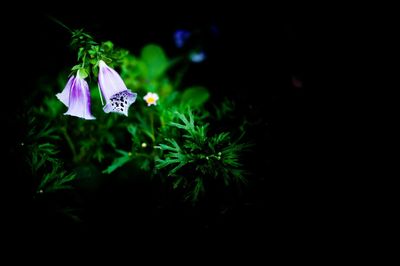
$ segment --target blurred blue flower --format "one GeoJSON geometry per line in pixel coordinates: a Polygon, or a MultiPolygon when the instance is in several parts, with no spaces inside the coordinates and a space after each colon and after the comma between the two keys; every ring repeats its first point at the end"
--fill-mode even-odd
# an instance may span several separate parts
{"type": "Polygon", "coordinates": [[[205,52],[203,51],[197,51],[195,52],[191,52],[189,55],[190,62],[191,61],[195,63],[199,63],[205,60],[206,56],[205,52]]]}
{"type": "Polygon", "coordinates": [[[91,103],[89,87],[87,82],[80,76],[80,71],[78,70],[76,77],[72,76],[68,81],[66,86],[62,92],[57,94],[56,97],[69,108],[64,115],[69,115],[79,117],[88,120],[92,120],[96,118],[91,115],[90,108],[91,103]]]}
{"type": "Polygon", "coordinates": [[[189,38],[191,34],[190,32],[186,30],[180,29],[181,30],[176,30],[174,34],[174,38],[175,44],[178,48],[182,48],[186,42],[189,38]]]}

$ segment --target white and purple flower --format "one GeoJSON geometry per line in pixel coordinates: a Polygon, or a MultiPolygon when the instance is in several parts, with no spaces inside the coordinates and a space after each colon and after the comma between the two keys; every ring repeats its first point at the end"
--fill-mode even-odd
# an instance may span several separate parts
{"type": "Polygon", "coordinates": [[[57,94],[56,97],[69,108],[65,114],[65,115],[69,115],[79,117],[88,120],[92,120],[96,118],[92,115],[90,111],[90,107],[91,103],[90,94],[88,83],[81,76],[78,70],[76,77],[72,76],[67,83],[66,86],[62,92],[57,94]]]}
{"type": "Polygon", "coordinates": [[[114,112],[123,114],[128,117],[128,110],[131,104],[135,102],[137,95],[128,89],[118,73],[113,69],[108,66],[104,61],[100,60],[99,62],[99,66],[98,83],[101,90],[102,94],[106,101],[106,104],[103,109],[105,113],[114,112]]]}

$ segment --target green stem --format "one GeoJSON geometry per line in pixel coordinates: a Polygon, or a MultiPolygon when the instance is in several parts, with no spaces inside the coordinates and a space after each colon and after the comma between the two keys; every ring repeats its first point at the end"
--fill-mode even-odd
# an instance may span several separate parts
{"type": "Polygon", "coordinates": [[[50,19],[59,25],[66,29],[70,32],[72,33],[73,31],[68,27],[60,21],[57,19],[51,16],[48,16],[49,20],[50,19]]]}
{"type": "Polygon", "coordinates": [[[85,68],[85,61],[86,57],[86,53],[85,51],[82,59],[82,68],[85,68]]]}
{"type": "Polygon", "coordinates": [[[102,106],[104,106],[104,104],[101,90],[99,84],[98,86],[99,94],[101,101],[102,106]]]}
{"type": "Polygon", "coordinates": [[[155,141],[154,126],[154,117],[153,112],[150,112],[150,119],[151,129],[153,144],[155,141]]]}
{"type": "Polygon", "coordinates": [[[164,128],[165,126],[165,122],[163,116],[160,116],[161,127],[164,128]]]}

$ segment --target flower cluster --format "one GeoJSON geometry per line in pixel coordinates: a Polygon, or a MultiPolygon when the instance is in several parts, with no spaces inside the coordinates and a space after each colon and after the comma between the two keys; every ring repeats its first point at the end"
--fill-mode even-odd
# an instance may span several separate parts
{"type": "MultiPolygon", "coordinates": [[[[98,84],[102,94],[106,102],[103,108],[104,112],[108,113],[111,112],[119,113],[128,116],[128,110],[131,104],[135,102],[137,94],[128,89],[118,73],[107,65],[104,61],[100,60],[99,65],[98,84]]],[[[64,90],[56,95],[58,99],[68,107],[68,111],[64,114],[78,117],[89,120],[94,119],[90,111],[90,105],[91,103],[89,87],[80,70],[78,70],[76,76],[71,76],[64,90]]]]}

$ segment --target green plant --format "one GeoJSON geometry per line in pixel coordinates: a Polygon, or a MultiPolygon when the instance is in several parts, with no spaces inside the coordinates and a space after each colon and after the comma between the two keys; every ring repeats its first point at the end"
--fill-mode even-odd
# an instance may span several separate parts
{"type": "Polygon", "coordinates": [[[169,138],[165,139],[166,143],[158,145],[164,153],[163,158],[156,161],[156,165],[158,169],[168,169],[168,176],[173,177],[173,188],[183,187],[188,190],[186,198],[196,202],[200,194],[205,191],[204,185],[209,179],[220,180],[227,186],[233,182],[242,183],[246,182],[243,166],[240,162],[240,154],[251,146],[246,143],[240,143],[240,138],[233,141],[229,132],[218,133],[208,137],[207,129],[209,124],[196,125],[193,114],[189,108],[187,115],[177,112],[176,115],[179,121],[170,123],[171,126],[180,129],[181,135],[177,140],[169,138]]]}

